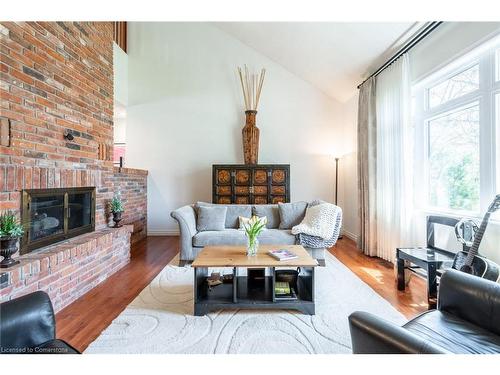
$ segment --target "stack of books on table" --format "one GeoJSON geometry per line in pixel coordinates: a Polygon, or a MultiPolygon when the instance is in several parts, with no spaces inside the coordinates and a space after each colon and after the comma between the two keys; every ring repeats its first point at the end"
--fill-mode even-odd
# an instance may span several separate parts
{"type": "Polygon", "coordinates": [[[280,261],[284,261],[288,260],[297,259],[298,257],[296,254],[289,250],[285,249],[279,249],[275,250],[271,250],[267,253],[274,258],[280,261]]]}
{"type": "Polygon", "coordinates": [[[276,300],[280,300],[284,301],[287,300],[297,300],[297,296],[293,287],[290,287],[290,283],[281,281],[277,281],[276,283],[275,281],[275,296],[276,300]]]}

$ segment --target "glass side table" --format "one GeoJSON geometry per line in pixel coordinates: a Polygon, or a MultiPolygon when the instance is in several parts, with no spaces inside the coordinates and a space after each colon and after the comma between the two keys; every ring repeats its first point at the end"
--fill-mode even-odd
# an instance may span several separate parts
{"type": "Polygon", "coordinates": [[[427,282],[427,297],[429,309],[436,309],[437,301],[437,277],[441,275],[441,270],[451,267],[454,257],[453,253],[449,253],[431,248],[420,247],[418,248],[397,248],[397,269],[398,281],[397,286],[399,291],[404,291],[406,286],[405,279],[405,268],[414,272],[419,268],[425,271],[427,282]],[[405,266],[405,261],[409,262],[411,266],[405,266]]]}

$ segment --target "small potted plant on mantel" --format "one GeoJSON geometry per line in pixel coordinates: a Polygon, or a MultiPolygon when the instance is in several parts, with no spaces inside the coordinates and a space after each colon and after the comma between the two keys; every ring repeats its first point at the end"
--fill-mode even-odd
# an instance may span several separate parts
{"type": "Polygon", "coordinates": [[[7,268],[19,263],[20,262],[11,258],[12,255],[17,252],[19,239],[23,235],[24,231],[22,224],[18,220],[13,212],[7,211],[0,215],[0,255],[4,258],[0,263],[0,268],[7,268]]]}
{"type": "Polygon", "coordinates": [[[110,209],[113,215],[113,220],[115,223],[114,228],[118,228],[122,226],[122,225],[118,223],[122,220],[122,214],[124,210],[123,204],[120,193],[116,193],[110,202],[110,209]]]}

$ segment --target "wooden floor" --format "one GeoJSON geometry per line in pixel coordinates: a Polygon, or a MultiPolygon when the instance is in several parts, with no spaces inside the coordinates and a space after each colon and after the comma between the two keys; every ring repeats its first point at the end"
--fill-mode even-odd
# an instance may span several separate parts
{"type": "Polygon", "coordinates": [[[380,295],[387,300],[398,310],[409,319],[428,309],[425,280],[413,275],[409,276],[410,281],[405,291],[398,291],[397,288],[393,264],[379,258],[366,256],[357,248],[355,242],[345,237],[338,241],[336,246],[330,249],[331,253],[374,290],[380,295]]]}
{"type": "MultiPolygon", "coordinates": [[[[81,351],[97,338],[100,334],[151,281],[173,258],[177,254],[178,244],[178,237],[149,237],[132,246],[131,259],[130,263],[121,270],[101,284],[64,309],[56,314],[57,337],[65,340],[81,351]]],[[[407,317],[410,318],[427,309],[425,301],[425,285],[423,281],[415,277],[411,280],[409,288],[404,292],[397,291],[392,264],[377,258],[371,258],[364,255],[357,249],[353,241],[344,237],[329,251],[378,293],[392,304],[407,317]]]]}
{"type": "Polygon", "coordinates": [[[82,352],[90,343],[96,339],[99,335],[154,278],[173,258],[178,253],[178,237],[150,237],[132,246],[130,263],[98,286],[56,314],[56,333],[57,337],[65,340],[82,352]]]}

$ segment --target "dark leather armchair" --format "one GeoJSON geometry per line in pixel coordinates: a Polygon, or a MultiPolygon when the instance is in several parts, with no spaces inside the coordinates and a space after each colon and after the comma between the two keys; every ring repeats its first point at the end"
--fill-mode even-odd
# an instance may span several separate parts
{"type": "Polygon", "coordinates": [[[9,353],[14,354],[24,353],[31,354],[78,354],[79,352],[69,344],[62,340],[55,339],[55,318],[52,304],[48,295],[45,292],[39,291],[0,304],[0,353],[5,354],[9,353]]]}
{"type": "Polygon", "coordinates": [[[500,284],[454,270],[447,270],[441,278],[438,297],[438,308],[424,313],[411,320],[401,327],[393,324],[366,312],[355,312],[349,316],[353,353],[360,354],[390,354],[405,353],[409,354],[440,353],[500,353],[500,284]]]}

